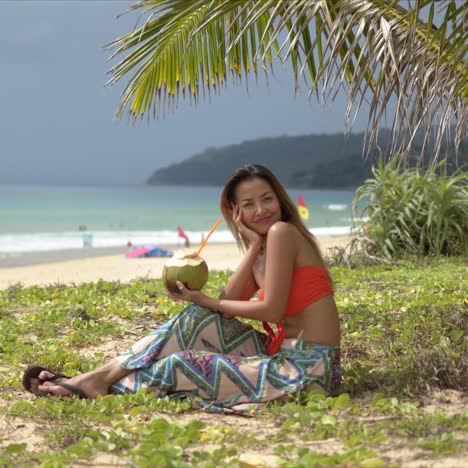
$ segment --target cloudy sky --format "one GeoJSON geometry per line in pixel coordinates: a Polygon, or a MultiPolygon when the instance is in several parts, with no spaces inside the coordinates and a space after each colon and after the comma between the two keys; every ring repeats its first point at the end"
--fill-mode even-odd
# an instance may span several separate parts
{"type": "MultiPolygon", "coordinates": [[[[0,93],[2,108],[0,115],[0,183],[131,184],[142,182],[157,168],[182,160],[210,146],[220,146],[262,137],[319,133],[343,132],[345,99],[340,97],[325,109],[314,101],[308,104],[305,93],[295,96],[292,77],[285,71],[279,72],[268,88],[262,81],[257,87],[252,81],[248,93],[244,87],[232,87],[195,108],[181,101],[176,112],[163,120],[146,122],[132,128],[125,119],[116,122],[115,113],[122,86],[106,87],[109,54],[102,46],[132,29],[137,19],[136,13],[115,18],[132,3],[126,0],[1,0],[0,5],[0,62],[2,67],[0,93]]],[[[355,131],[365,129],[366,117],[363,113],[355,124],[355,131]]]]}

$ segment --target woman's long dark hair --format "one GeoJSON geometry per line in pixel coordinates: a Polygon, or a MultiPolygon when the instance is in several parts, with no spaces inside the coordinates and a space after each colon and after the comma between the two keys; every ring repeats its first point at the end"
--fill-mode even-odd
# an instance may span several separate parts
{"type": "Polygon", "coordinates": [[[282,185],[270,170],[260,165],[254,164],[252,165],[245,165],[234,171],[228,179],[221,194],[220,205],[221,211],[237,243],[242,250],[248,249],[248,241],[242,237],[233,219],[233,208],[236,203],[235,191],[239,184],[246,180],[257,177],[266,181],[272,188],[278,198],[281,210],[281,220],[293,224],[299,231],[309,242],[325,268],[326,264],[315,237],[307,228],[302,221],[300,217],[296,206],[287,193],[282,185]]]}

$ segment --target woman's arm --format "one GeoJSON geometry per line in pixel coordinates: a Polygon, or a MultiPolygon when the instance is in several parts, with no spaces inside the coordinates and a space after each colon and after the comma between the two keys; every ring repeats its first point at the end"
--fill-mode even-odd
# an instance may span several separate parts
{"type": "Polygon", "coordinates": [[[249,300],[258,288],[253,273],[253,267],[263,244],[264,240],[260,235],[249,229],[244,224],[242,218],[242,211],[238,205],[234,205],[232,216],[240,235],[248,241],[249,246],[245,255],[240,264],[223,289],[218,299],[235,300],[249,300]]]}
{"type": "Polygon", "coordinates": [[[178,283],[183,299],[196,303],[204,307],[221,312],[225,316],[237,316],[262,321],[277,323],[283,318],[287,304],[295,261],[297,254],[297,234],[293,227],[283,222],[279,222],[270,228],[267,238],[266,255],[265,290],[265,296],[263,301],[253,301],[221,299],[211,298],[200,292],[188,290],[182,283],[178,283]]]}

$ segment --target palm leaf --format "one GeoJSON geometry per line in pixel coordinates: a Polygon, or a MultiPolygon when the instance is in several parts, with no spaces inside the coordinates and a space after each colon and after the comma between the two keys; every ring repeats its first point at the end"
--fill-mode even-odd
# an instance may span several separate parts
{"type": "Polygon", "coordinates": [[[340,89],[344,89],[349,97],[344,121],[348,129],[352,127],[356,113],[368,105],[368,149],[377,141],[380,127],[390,118],[393,137],[389,152],[407,154],[418,134],[422,132],[424,139],[421,152],[433,136],[435,143],[435,161],[441,152],[444,139],[454,125],[454,144],[457,149],[467,133],[468,68],[466,64],[468,4],[457,5],[454,0],[441,3],[439,28],[434,25],[436,7],[433,0],[418,0],[408,11],[395,0],[144,0],[135,4],[129,11],[140,11],[145,20],[143,24],[109,45],[113,52],[111,59],[124,55],[123,59],[111,68],[110,85],[124,78],[128,80],[117,111],[118,117],[127,111],[133,120],[152,110],[155,117],[175,107],[181,93],[197,102],[200,96],[208,96],[226,84],[229,74],[234,82],[248,79],[249,74],[257,75],[260,70],[271,73],[276,62],[290,67],[294,74],[295,89],[305,86],[322,101],[333,100],[340,89]],[[391,101],[397,102],[395,115],[387,116],[387,110],[391,101]],[[428,9],[427,21],[421,19],[428,9]]]}

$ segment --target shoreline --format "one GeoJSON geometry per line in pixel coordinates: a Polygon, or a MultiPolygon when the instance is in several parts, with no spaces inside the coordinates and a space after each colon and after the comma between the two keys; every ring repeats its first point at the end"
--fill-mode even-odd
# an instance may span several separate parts
{"type": "Polygon", "coordinates": [[[43,251],[23,252],[4,254],[0,254],[0,269],[5,268],[11,268],[44,264],[73,260],[78,260],[86,258],[94,258],[120,254],[124,255],[130,248],[126,246],[121,246],[117,247],[99,247],[68,249],[63,249],[43,251]]]}
{"type": "MultiPolygon", "coordinates": [[[[0,289],[5,289],[13,285],[20,284],[25,287],[34,285],[43,286],[61,284],[77,284],[102,280],[127,282],[138,278],[157,279],[161,278],[163,268],[169,257],[124,258],[124,253],[130,249],[126,246],[120,247],[75,249],[14,254],[0,258],[0,289]]],[[[234,271],[242,258],[242,254],[235,243],[208,243],[201,254],[207,263],[210,271],[234,271]]],[[[339,246],[343,247],[349,242],[349,236],[316,236],[322,251],[325,255],[330,248],[339,246]]],[[[181,249],[187,253],[192,253],[198,249],[198,244],[188,248],[181,249]]],[[[160,246],[175,253],[180,247],[175,246],[160,246]]]]}

